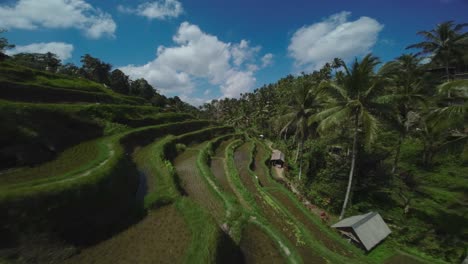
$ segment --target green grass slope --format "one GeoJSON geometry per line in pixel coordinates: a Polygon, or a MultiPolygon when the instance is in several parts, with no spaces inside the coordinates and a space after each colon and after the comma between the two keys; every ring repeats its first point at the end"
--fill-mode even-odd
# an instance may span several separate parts
{"type": "Polygon", "coordinates": [[[126,104],[137,105],[147,103],[144,99],[136,97],[122,95],[114,92],[100,84],[81,78],[75,78],[63,75],[37,70],[6,62],[0,62],[0,98],[7,100],[29,102],[56,103],[82,103],[86,102],[91,103],[103,103],[126,104]]]}

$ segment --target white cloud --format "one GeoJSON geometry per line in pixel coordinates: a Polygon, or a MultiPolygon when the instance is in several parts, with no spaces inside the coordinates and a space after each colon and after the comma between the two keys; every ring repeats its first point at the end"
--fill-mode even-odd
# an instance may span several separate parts
{"type": "Polygon", "coordinates": [[[356,56],[362,55],[369,52],[376,42],[378,34],[384,26],[374,19],[367,17],[361,17],[354,21],[347,21],[351,13],[344,11],[333,15],[322,21],[308,26],[304,26],[295,32],[291,40],[288,50],[291,57],[294,58],[296,65],[300,68],[316,69],[320,67],[325,63],[337,57],[347,61],[356,56]]]}
{"type": "Polygon", "coordinates": [[[259,46],[253,47],[249,47],[249,42],[246,40],[241,40],[240,44],[236,44],[232,45],[231,52],[233,57],[233,61],[236,66],[240,66],[243,63],[247,61],[251,61],[260,50],[262,48],[259,46]]]}
{"type": "Polygon", "coordinates": [[[83,0],[18,0],[14,5],[0,4],[0,27],[33,30],[39,28],[75,28],[81,30],[90,38],[99,38],[105,35],[113,37],[116,29],[116,24],[110,15],[101,11],[100,9],[95,8],[83,0]]]}
{"type": "Polygon", "coordinates": [[[146,17],[149,19],[158,19],[162,20],[173,17],[177,17],[183,13],[183,9],[182,5],[179,1],[175,0],[158,0],[160,1],[146,2],[141,4],[136,7],[138,8],[132,8],[119,5],[117,8],[120,12],[127,13],[131,13],[146,17]]]}
{"type": "Polygon", "coordinates": [[[185,95],[181,95],[179,98],[183,101],[188,103],[192,105],[197,107],[203,105],[204,103],[208,103],[211,101],[203,98],[202,98],[190,96],[185,95]]]}
{"type": "Polygon", "coordinates": [[[269,53],[265,54],[262,58],[262,67],[266,67],[270,66],[273,62],[273,54],[269,53]]]}
{"type": "Polygon", "coordinates": [[[244,72],[231,71],[224,84],[221,85],[221,90],[224,97],[239,97],[240,93],[244,93],[249,91],[251,87],[254,87],[256,80],[254,76],[253,78],[253,73],[248,71],[244,72]]]}
{"type": "Polygon", "coordinates": [[[50,52],[56,54],[62,61],[68,59],[72,57],[72,53],[74,48],[72,44],[69,44],[61,42],[51,42],[47,43],[34,43],[27,45],[22,46],[18,44],[15,48],[7,50],[6,53],[9,55],[13,55],[19,53],[45,53],[50,52]]]}
{"type": "MultiPolygon", "coordinates": [[[[253,73],[260,68],[255,64],[260,47],[250,47],[247,40],[242,40],[238,43],[226,43],[220,40],[215,36],[205,33],[197,26],[183,21],[173,39],[176,45],[171,47],[161,46],[157,47],[157,55],[155,59],[142,66],[128,65],[120,69],[133,78],[144,78],[164,93],[175,94],[186,97],[194,92],[196,88],[195,82],[206,81],[211,85],[219,86],[222,97],[238,97],[241,92],[247,92],[255,86],[256,80],[253,73]]],[[[203,95],[204,89],[198,92],[203,95]]]]}

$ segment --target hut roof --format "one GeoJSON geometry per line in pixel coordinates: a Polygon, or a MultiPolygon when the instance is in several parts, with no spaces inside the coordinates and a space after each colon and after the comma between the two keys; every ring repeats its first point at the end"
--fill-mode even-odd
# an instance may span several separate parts
{"type": "Polygon", "coordinates": [[[370,212],[362,215],[353,216],[345,219],[331,226],[338,229],[343,228],[352,228],[359,239],[361,243],[365,248],[368,251],[374,247],[391,233],[391,231],[382,218],[378,213],[374,212],[370,212]]]}
{"type": "Polygon", "coordinates": [[[279,160],[284,161],[285,159],[285,154],[278,150],[273,150],[271,158],[271,160],[279,160]]]}
{"type": "Polygon", "coordinates": [[[466,257],[462,263],[463,264],[468,264],[468,256],[466,256],[466,257]]]}

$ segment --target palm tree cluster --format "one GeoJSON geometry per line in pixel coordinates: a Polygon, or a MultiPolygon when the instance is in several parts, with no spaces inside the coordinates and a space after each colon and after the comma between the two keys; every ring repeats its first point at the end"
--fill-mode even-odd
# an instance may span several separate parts
{"type": "Polygon", "coordinates": [[[318,71],[294,77],[290,75],[273,84],[268,85],[256,90],[252,93],[243,94],[240,99],[228,99],[216,100],[201,107],[205,115],[225,122],[258,134],[263,134],[279,142],[288,138],[297,144],[295,163],[297,167],[297,178],[299,182],[303,176],[303,155],[305,142],[344,133],[350,146],[348,182],[339,218],[344,218],[352,191],[360,151],[366,152],[377,142],[379,134],[389,131],[396,136],[396,141],[391,142],[391,158],[390,174],[397,175],[401,147],[408,135],[423,141],[422,163],[429,168],[432,164],[434,156],[452,145],[467,142],[467,96],[468,84],[467,80],[455,80],[449,77],[448,69],[454,65],[468,65],[468,60],[463,60],[467,53],[468,33],[460,32],[466,24],[455,24],[451,21],[438,25],[435,30],[418,32],[425,37],[425,41],[407,47],[422,49],[418,54],[405,54],[381,66],[378,58],[369,54],[348,64],[337,58],[318,71]],[[441,76],[430,70],[442,66],[447,72],[446,76],[441,76]],[[423,55],[430,55],[430,63],[422,64],[423,55]]]}
{"type": "Polygon", "coordinates": [[[461,32],[467,24],[456,24],[450,21],[437,25],[434,30],[418,32],[425,39],[421,42],[407,47],[418,50],[414,53],[405,54],[383,64],[372,53],[348,63],[337,58],[324,65],[320,70],[295,76],[289,75],[273,84],[266,85],[250,93],[242,94],[240,98],[215,100],[200,107],[202,116],[219,120],[248,132],[253,136],[264,135],[287,154],[287,176],[303,194],[317,204],[338,213],[341,220],[350,210],[354,213],[377,209],[397,226],[402,226],[402,230],[396,230],[398,243],[422,247],[450,261],[459,261],[464,254],[463,231],[450,221],[466,222],[466,211],[457,205],[460,193],[441,191],[441,199],[448,199],[448,192],[455,200],[438,205],[436,211],[427,190],[439,192],[441,181],[429,186],[419,177],[426,174],[437,175],[443,161],[458,162],[453,169],[453,178],[438,177],[449,182],[459,179],[452,190],[466,190],[467,186],[458,186],[464,175],[457,175],[468,163],[468,73],[468,33],[461,32]]]}

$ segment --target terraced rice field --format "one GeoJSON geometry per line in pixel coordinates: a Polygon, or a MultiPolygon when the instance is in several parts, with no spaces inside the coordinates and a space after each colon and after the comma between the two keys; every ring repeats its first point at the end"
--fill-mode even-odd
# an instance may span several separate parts
{"type": "Polygon", "coordinates": [[[159,263],[179,263],[183,262],[184,254],[190,243],[191,237],[190,231],[186,225],[182,216],[177,210],[174,205],[169,205],[161,208],[155,211],[150,211],[146,217],[136,224],[109,239],[102,242],[92,247],[86,248],[79,254],[73,257],[66,262],[70,264],[89,263],[155,263],[155,259],[159,263]]]}
{"type": "MultiPolygon", "coordinates": [[[[95,243],[79,247],[79,253],[66,260],[65,263],[298,263],[369,263],[363,253],[345,242],[299,202],[296,197],[273,178],[266,162],[270,154],[266,146],[242,135],[222,135],[232,128],[195,126],[191,129],[168,129],[176,123],[149,130],[138,128],[135,133],[151,135],[152,139],[135,137],[123,142],[114,138],[88,142],[68,151],[56,160],[39,168],[33,168],[20,179],[26,186],[33,181],[46,181],[53,185],[58,179],[72,179],[84,173],[91,177],[106,160],[112,160],[113,156],[122,156],[134,166],[138,188],[131,189],[135,197],[135,206],[143,208],[142,215],[138,220],[95,243]],[[55,168],[62,178],[49,178],[46,169],[55,164],[66,164],[55,168]],[[73,154],[90,150],[90,155],[81,159],[68,161],[73,154]],[[64,167],[74,167],[67,171],[64,167]]],[[[409,258],[399,255],[389,259],[386,263],[412,263],[409,258]]],[[[14,182],[11,177],[3,177],[3,183],[14,182]]],[[[10,176],[20,172],[10,171],[10,176]]]]}
{"type": "Polygon", "coordinates": [[[231,142],[232,144],[232,140],[225,140],[217,147],[213,156],[211,159],[210,166],[211,170],[213,174],[216,178],[220,185],[223,190],[224,191],[232,195],[235,195],[228,181],[225,169],[225,159],[224,154],[226,150],[226,148],[231,142]]]}
{"type": "Polygon", "coordinates": [[[225,214],[222,201],[217,198],[206,183],[198,171],[196,161],[200,150],[207,143],[203,143],[198,145],[190,147],[176,157],[173,163],[175,167],[178,178],[179,177],[181,185],[186,194],[198,204],[209,212],[215,218],[218,223],[221,223],[225,214]]]}

